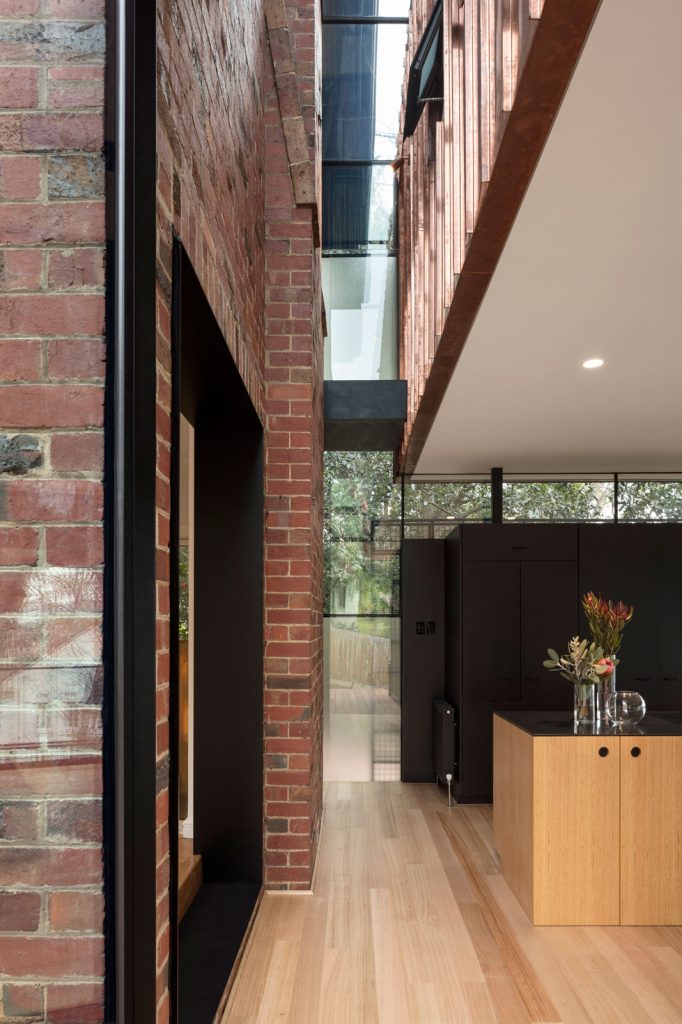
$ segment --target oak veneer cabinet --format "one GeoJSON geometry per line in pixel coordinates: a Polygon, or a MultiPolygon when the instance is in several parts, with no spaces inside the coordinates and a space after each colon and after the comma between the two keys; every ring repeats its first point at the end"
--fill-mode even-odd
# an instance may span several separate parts
{"type": "Polygon", "coordinates": [[[559,712],[516,712],[494,715],[494,832],[501,872],[534,925],[682,925],[682,725],[646,717],[636,732],[623,734],[607,729],[595,729],[592,735],[574,735],[572,715],[559,712]]]}

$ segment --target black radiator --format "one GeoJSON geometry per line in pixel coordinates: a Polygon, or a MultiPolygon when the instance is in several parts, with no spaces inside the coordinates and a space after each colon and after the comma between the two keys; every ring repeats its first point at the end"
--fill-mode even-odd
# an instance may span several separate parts
{"type": "Polygon", "coordinates": [[[457,724],[454,706],[443,700],[434,700],[433,705],[433,767],[437,782],[445,783],[449,774],[452,778],[456,778],[457,760],[457,724]]]}

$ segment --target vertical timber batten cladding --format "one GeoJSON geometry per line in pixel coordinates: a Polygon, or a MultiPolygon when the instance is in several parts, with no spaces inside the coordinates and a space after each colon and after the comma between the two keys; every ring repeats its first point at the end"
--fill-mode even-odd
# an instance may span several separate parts
{"type": "MultiPolygon", "coordinates": [[[[409,472],[414,469],[533,172],[601,0],[442,0],[442,90],[425,104],[414,134],[404,139],[399,156],[399,212],[401,268],[401,376],[408,379],[408,422],[402,450],[402,467],[409,472]]],[[[435,4],[433,0],[413,0],[407,65],[409,69],[435,4]]]]}
{"type": "Polygon", "coordinates": [[[104,63],[104,1],[2,0],[0,7],[0,971],[0,1019],[83,1023],[103,1020],[102,711],[102,502],[104,371],[104,63]]]}
{"type": "MultiPolygon", "coordinates": [[[[322,704],[322,329],[318,213],[319,31],[314,3],[250,0],[208,6],[195,0],[158,4],[158,153],[157,424],[158,504],[157,751],[159,790],[157,811],[158,1021],[168,1020],[169,882],[168,784],[170,439],[172,233],[176,233],[185,248],[265,431],[265,553],[264,880],[267,888],[310,889],[321,814],[322,704]]],[[[225,651],[225,664],[238,672],[238,652],[225,651]]]]}

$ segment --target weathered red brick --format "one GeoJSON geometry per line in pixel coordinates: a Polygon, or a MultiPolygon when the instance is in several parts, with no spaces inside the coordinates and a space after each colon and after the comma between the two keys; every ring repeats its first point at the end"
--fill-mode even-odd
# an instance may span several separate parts
{"type": "Polygon", "coordinates": [[[49,527],[45,532],[46,550],[46,560],[49,565],[68,567],[84,567],[101,565],[103,561],[103,532],[101,527],[79,526],[68,526],[66,527],[49,527]]]}
{"type": "Polygon", "coordinates": [[[11,932],[37,932],[40,922],[41,898],[39,893],[23,892],[19,893],[9,892],[0,892],[0,931],[11,932]]]}
{"type": "Polygon", "coordinates": [[[3,973],[10,976],[18,977],[36,975],[59,979],[71,976],[76,977],[84,975],[97,976],[102,974],[103,964],[103,941],[99,938],[70,937],[68,941],[63,941],[58,938],[35,936],[20,938],[14,936],[10,938],[0,935],[0,961],[3,965],[3,973]]]}
{"type": "Polygon", "coordinates": [[[71,288],[100,287],[104,285],[104,252],[102,248],[93,246],[82,247],[66,250],[54,250],[49,253],[48,272],[48,287],[61,290],[71,288]]]}
{"type": "Polygon", "coordinates": [[[47,803],[47,840],[57,843],[91,843],[102,842],[102,806],[99,799],[89,799],[87,800],[60,800],[47,803]]]}
{"type": "Polygon", "coordinates": [[[103,925],[103,897],[101,892],[58,891],[49,894],[48,901],[49,932],[101,932],[103,925]]]}
{"type": "Polygon", "coordinates": [[[100,617],[86,618],[82,614],[77,617],[50,617],[45,624],[45,655],[52,660],[63,660],[70,664],[81,664],[97,660],[101,657],[102,637],[102,625],[100,617]]]}
{"type": "MultiPolygon", "coordinates": [[[[4,847],[0,848],[0,885],[53,886],[78,886],[100,884],[102,876],[101,851],[94,848],[79,848],[52,849],[41,847],[4,847]]],[[[0,963],[3,963],[3,973],[14,974],[18,972],[7,969],[7,962],[0,953],[0,963]]],[[[28,972],[33,975],[43,973],[42,971],[35,970],[28,972]]]]}
{"type": "MultiPolygon", "coordinates": [[[[48,68],[48,107],[55,109],[70,109],[101,108],[104,97],[104,68],[100,65],[68,65],[64,67],[48,68]]],[[[77,6],[82,9],[87,7],[86,0],[76,0],[77,6]]],[[[65,6],[64,0],[60,0],[60,6],[65,6]]]]}
{"type": "Polygon", "coordinates": [[[104,1024],[104,994],[102,985],[90,983],[61,984],[49,984],[46,988],[46,1006],[49,1021],[53,1024],[104,1024]]]}
{"type": "Polygon", "coordinates": [[[103,391],[98,387],[86,387],[71,385],[16,385],[4,389],[3,396],[2,416],[6,426],[15,428],[65,427],[85,427],[100,426],[103,421],[103,391]]]}
{"type": "Polygon", "coordinates": [[[26,148],[32,150],[99,150],[103,143],[103,120],[101,114],[62,114],[58,113],[46,114],[39,113],[25,115],[23,123],[23,139],[26,148]]]}
{"type": "MultiPolygon", "coordinates": [[[[0,244],[38,244],[55,242],[65,244],[104,242],[105,225],[104,216],[104,203],[97,201],[80,202],[27,203],[9,203],[3,206],[0,222],[0,244]]],[[[5,180],[9,174],[11,185],[18,175],[13,166],[2,165],[5,180]]],[[[101,333],[101,328],[93,333],[101,333]]]]}
{"type": "Polygon", "coordinates": [[[105,0],[47,0],[46,13],[51,16],[65,18],[102,19],[105,9],[105,0]]]}
{"type": "Polygon", "coordinates": [[[11,67],[0,67],[0,108],[9,109],[29,109],[38,106],[38,69],[34,67],[11,67]]]}
{"type": "Polygon", "coordinates": [[[100,749],[103,729],[102,724],[102,714],[99,708],[61,708],[47,710],[46,717],[46,733],[49,746],[67,745],[75,749],[89,748],[100,749]]]}
{"type": "Polygon", "coordinates": [[[103,434],[99,431],[90,431],[64,434],[56,433],[52,434],[51,441],[51,460],[52,468],[58,472],[95,471],[102,469],[103,459],[103,434]]]}
{"type": "Polygon", "coordinates": [[[102,296],[89,294],[75,295],[15,295],[7,296],[0,311],[0,332],[5,335],[52,336],[75,335],[102,335],[104,323],[104,302],[102,296]]]}
{"type": "Polygon", "coordinates": [[[6,801],[0,807],[0,839],[17,842],[28,841],[33,841],[38,838],[39,824],[39,804],[25,801],[14,803],[6,801]]]}
{"type": "Polygon", "coordinates": [[[101,521],[103,512],[101,484],[95,481],[55,480],[15,480],[0,483],[0,502],[4,504],[5,518],[19,522],[66,522],[101,521]]]}
{"type": "Polygon", "coordinates": [[[0,527],[0,566],[25,565],[35,565],[38,559],[39,535],[37,530],[29,527],[0,527]]]}
{"type": "Polygon", "coordinates": [[[15,250],[7,249],[0,252],[0,285],[6,292],[21,290],[37,291],[42,286],[43,252],[39,249],[15,250]]]}
{"type": "Polygon", "coordinates": [[[0,200],[25,200],[36,199],[40,196],[41,188],[41,161],[39,156],[29,155],[0,155],[0,200]]]}

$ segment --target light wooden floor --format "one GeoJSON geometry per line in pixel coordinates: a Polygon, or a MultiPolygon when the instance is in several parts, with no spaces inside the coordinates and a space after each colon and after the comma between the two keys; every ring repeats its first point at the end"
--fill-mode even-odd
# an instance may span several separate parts
{"type": "Polygon", "coordinates": [[[447,807],[447,800],[432,786],[411,786],[398,783],[335,783],[326,785],[326,808],[314,895],[265,894],[221,1024],[525,1024],[532,1021],[571,1024],[682,1024],[682,928],[533,928],[498,872],[491,831],[491,809],[487,806],[447,807]]]}

